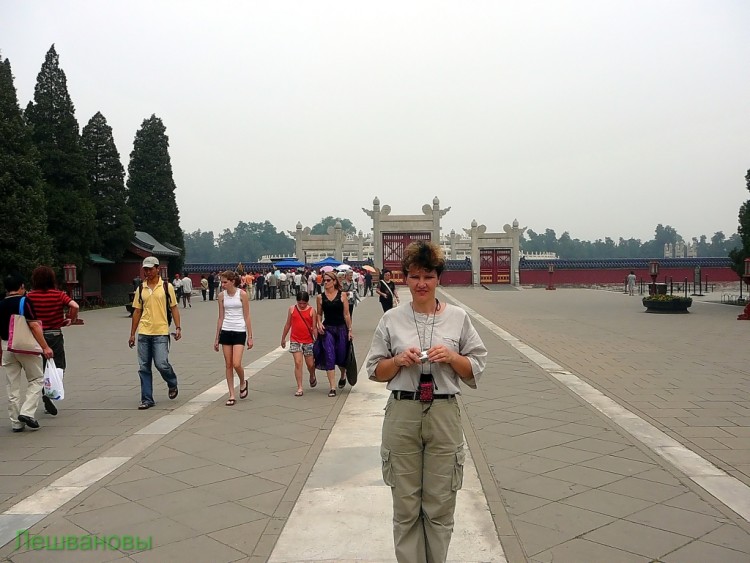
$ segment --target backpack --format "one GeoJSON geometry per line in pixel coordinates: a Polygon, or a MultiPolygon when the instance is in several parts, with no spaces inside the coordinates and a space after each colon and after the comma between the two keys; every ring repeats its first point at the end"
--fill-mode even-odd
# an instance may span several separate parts
{"type": "MultiPolygon", "coordinates": [[[[165,280],[163,282],[163,286],[166,298],[166,315],[168,326],[171,326],[172,322],[171,301],[170,295],[168,289],[169,282],[165,280]]],[[[143,310],[142,285],[141,285],[138,292],[140,306],[143,310]]]]}

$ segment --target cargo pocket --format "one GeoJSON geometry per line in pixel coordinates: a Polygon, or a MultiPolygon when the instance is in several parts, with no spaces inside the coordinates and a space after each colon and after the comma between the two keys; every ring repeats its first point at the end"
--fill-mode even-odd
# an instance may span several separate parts
{"type": "Polygon", "coordinates": [[[466,455],[465,451],[462,446],[455,454],[455,459],[452,483],[452,491],[457,491],[461,489],[463,484],[464,464],[466,455]]]}
{"type": "Polygon", "coordinates": [[[390,457],[392,452],[386,448],[381,445],[381,452],[382,470],[383,480],[386,485],[390,487],[394,487],[393,480],[393,470],[390,457]]]}

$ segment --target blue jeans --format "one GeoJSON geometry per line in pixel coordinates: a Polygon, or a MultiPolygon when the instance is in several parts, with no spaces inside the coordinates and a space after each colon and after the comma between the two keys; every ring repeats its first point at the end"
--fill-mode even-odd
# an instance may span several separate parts
{"type": "Polygon", "coordinates": [[[177,377],[168,360],[168,354],[170,342],[169,335],[152,336],[139,334],[137,351],[139,364],[139,373],[141,388],[141,402],[154,405],[152,371],[151,367],[152,359],[156,368],[170,389],[177,388],[177,377]]]}

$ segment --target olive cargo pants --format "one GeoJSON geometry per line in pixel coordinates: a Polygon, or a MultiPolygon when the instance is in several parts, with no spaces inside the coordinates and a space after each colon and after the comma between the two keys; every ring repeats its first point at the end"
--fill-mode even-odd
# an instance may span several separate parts
{"type": "Polygon", "coordinates": [[[446,561],[453,528],[457,492],[462,486],[465,456],[459,406],[455,398],[439,399],[427,404],[412,400],[397,400],[391,395],[386,406],[382,434],[381,456],[384,482],[391,487],[393,502],[393,517],[395,553],[399,563],[442,563],[446,561]]]}

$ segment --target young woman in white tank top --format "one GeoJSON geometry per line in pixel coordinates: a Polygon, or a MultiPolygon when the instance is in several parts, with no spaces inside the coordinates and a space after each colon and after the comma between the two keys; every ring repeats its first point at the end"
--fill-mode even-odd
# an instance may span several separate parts
{"type": "Polygon", "coordinates": [[[240,400],[248,397],[248,383],[245,379],[243,364],[242,360],[245,342],[248,350],[253,347],[253,341],[248,294],[238,287],[240,282],[239,277],[235,272],[225,271],[220,275],[222,290],[218,297],[219,310],[214,348],[217,353],[221,344],[225,363],[225,370],[229,393],[229,397],[225,404],[229,406],[235,406],[234,371],[238,375],[240,383],[239,392],[240,400]]]}

